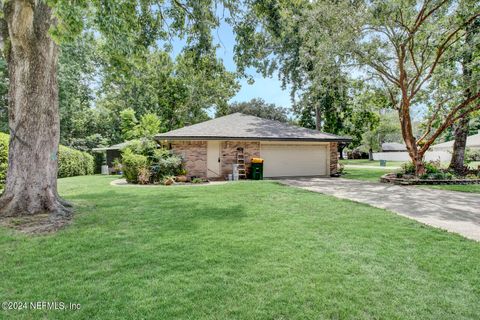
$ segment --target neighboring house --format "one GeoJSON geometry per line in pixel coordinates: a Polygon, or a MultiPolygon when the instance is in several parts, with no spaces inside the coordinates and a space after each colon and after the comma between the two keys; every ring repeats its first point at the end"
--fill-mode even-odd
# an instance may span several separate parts
{"type": "Polygon", "coordinates": [[[382,143],[381,148],[383,153],[384,152],[406,152],[407,150],[405,144],[398,143],[394,142],[390,143],[382,143]]]}
{"type": "MultiPolygon", "coordinates": [[[[467,137],[466,146],[467,149],[480,149],[480,130],[479,133],[467,137]]],[[[454,139],[453,141],[450,141],[434,145],[431,148],[436,151],[446,151],[453,152],[454,139]]]]}
{"type": "Polygon", "coordinates": [[[155,138],[160,144],[169,148],[184,159],[186,168],[189,176],[205,177],[212,179],[224,179],[233,172],[233,165],[237,163],[237,156],[238,148],[243,148],[246,163],[248,168],[252,157],[259,157],[264,159],[264,177],[302,176],[327,176],[336,172],[338,159],[337,144],[341,142],[347,142],[351,139],[291,125],[276,121],[264,119],[239,113],[229,115],[168,132],[156,135],[155,138]]]}
{"type": "MultiPolygon", "coordinates": [[[[373,153],[373,159],[376,160],[399,161],[411,161],[410,157],[407,151],[405,144],[397,143],[382,143],[382,151],[373,153]]],[[[431,150],[426,152],[425,157],[425,161],[435,161],[439,160],[442,162],[449,162],[451,159],[451,153],[447,150],[438,150],[434,148],[436,146],[432,146],[431,150]]]]}
{"type": "Polygon", "coordinates": [[[112,173],[113,167],[113,162],[117,159],[121,160],[121,150],[128,146],[129,142],[131,141],[127,141],[125,142],[107,147],[103,147],[97,148],[92,149],[93,152],[105,152],[106,156],[106,165],[108,166],[109,172],[110,173],[112,173]]]}

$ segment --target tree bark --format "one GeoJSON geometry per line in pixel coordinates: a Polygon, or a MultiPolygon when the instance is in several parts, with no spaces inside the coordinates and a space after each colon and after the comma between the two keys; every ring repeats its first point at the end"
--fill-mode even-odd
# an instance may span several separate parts
{"type": "Polygon", "coordinates": [[[9,90],[9,120],[10,134],[8,168],[5,190],[0,199],[0,216],[17,216],[50,213],[54,217],[67,217],[72,213],[57,193],[57,162],[59,139],[59,125],[57,67],[58,47],[50,37],[48,31],[53,22],[50,8],[42,1],[20,0],[6,1],[4,8],[4,17],[6,24],[3,38],[8,40],[9,46],[6,53],[10,81],[9,90]]]}
{"type": "Polygon", "coordinates": [[[455,137],[453,148],[452,157],[449,167],[451,169],[457,173],[461,173],[463,172],[466,144],[467,139],[469,130],[469,117],[467,116],[461,119],[460,119],[455,129],[454,135],[455,137]]]}
{"type": "MultiPolygon", "coordinates": [[[[454,133],[455,139],[453,149],[452,157],[449,168],[458,174],[462,174],[463,172],[467,139],[469,130],[469,123],[470,117],[467,115],[459,120],[454,133]]],[[[470,88],[471,83],[472,71],[470,65],[472,61],[473,57],[472,51],[468,50],[464,55],[462,60],[463,78],[466,89],[464,95],[467,100],[472,96],[472,92],[470,88]]],[[[480,19],[479,19],[466,26],[466,36],[465,41],[467,46],[473,46],[473,37],[477,31],[476,31],[475,25],[480,26],[480,19]]]]}
{"type": "Polygon", "coordinates": [[[322,114],[320,108],[320,106],[317,106],[315,109],[315,120],[316,130],[321,131],[322,127],[322,114]]]}

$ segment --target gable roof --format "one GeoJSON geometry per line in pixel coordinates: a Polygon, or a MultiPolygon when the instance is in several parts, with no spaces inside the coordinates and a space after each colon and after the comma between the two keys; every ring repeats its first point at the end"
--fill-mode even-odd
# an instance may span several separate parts
{"type": "MultiPolygon", "coordinates": [[[[480,148],[480,131],[478,134],[472,135],[467,137],[466,146],[468,148],[480,148]]],[[[430,147],[434,150],[453,150],[454,140],[446,142],[437,144],[430,147]]]]}
{"type": "Polygon", "coordinates": [[[272,120],[265,119],[240,113],[235,113],[193,125],[163,133],[155,136],[156,140],[216,140],[220,139],[243,140],[257,140],[300,141],[336,141],[347,142],[352,140],[347,137],[343,137],[325,133],[272,120]]]}
{"type": "Polygon", "coordinates": [[[382,143],[381,147],[382,149],[382,151],[407,151],[406,145],[404,144],[393,142],[389,142],[391,143],[382,143]]]}

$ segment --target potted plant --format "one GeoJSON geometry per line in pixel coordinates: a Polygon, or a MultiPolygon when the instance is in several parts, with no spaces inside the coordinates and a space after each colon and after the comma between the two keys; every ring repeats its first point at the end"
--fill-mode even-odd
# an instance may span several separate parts
{"type": "Polygon", "coordinates": [[[171,176],[166,176],[168,177],[164,177],[163,182],[163,184],[167,186],[171,185],[175,183],[175,177],[171,176]]]}
{"type": "Polygon", "coordinates": [[[183,183],[188,181],[187,172],[187,170],[186,169],[182,169],[180,170],[179,170],[178,174],[175,178],[176,182],[183,182],[183,183]]]}

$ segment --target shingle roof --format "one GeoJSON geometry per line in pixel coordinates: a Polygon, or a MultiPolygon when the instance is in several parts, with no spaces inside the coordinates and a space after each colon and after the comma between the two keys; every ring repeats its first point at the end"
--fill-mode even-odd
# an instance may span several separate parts
{"type": "Polygon", "coordinates": [[[404,144],[393,142],[389,143],[382,143],[381,148],[382,146],[382,151],[407,151],[406,145],[404,144]]]}
{"type": "Polygon", "coordinates": [[[155,136],[156,140],[209,140],[226,139],[249,140],[268,140],[291,141],[351,141],[351,138],[338,136],[283,123],[278,121],[264,119],[240,113],[235,113],[193,125],[163,133],[155,136]]]}
{"type": "Polygon", "coordinates": [[[148,141],[148,139],[144,138],[140,138],[142,139],[138,139],[130,140],[117,144],[106,147],[103,147],[93,148],[92,151],[97,152],[101,151],[116,150],[122,150],[127,147],[131,144],[137,142],[141,142],[148,141]]]}
{"type": "MultiPolygon", "coordinates": [[[[480,131],[478,134],[472,135],[467,137],[466,146],[468,148],[480,148],[480,131]]],[[[437,150],[452,150],[453,148],[454,140],[453,140],[451,141],[450,141],[438,144],[432,146],[432,149],[437,150]]]]}
{"type": "Polygon", "coordinates": [[[106,147],[100,147],[92,149],[92,151],[99,151],[116,150],[121,150],[126,147],[127,147],[130,142],[131,141],[128,141],[118,144],[106,147]]]}

